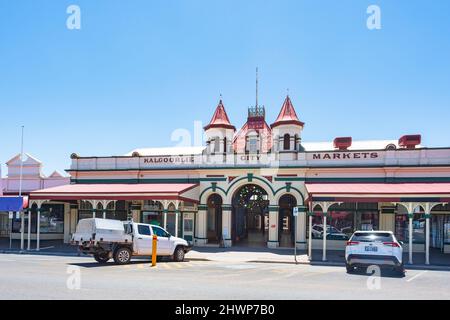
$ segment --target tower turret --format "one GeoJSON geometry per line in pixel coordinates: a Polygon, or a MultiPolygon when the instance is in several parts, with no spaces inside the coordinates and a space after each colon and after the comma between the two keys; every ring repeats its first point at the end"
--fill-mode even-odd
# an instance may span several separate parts
{"type": "Polygon", "coordinates": [[[289,96],[287,95],[279,114],[275,122],[271,125],[273,136],[274,147],[274,151],[300,151],[301,135],[304,126],[303,122],[299,120],[289,96]]]}
{"type": "Polygon", "coordinates": [[[231,124],[222,101],[221,98],[211,120],[208,125],[204,127],[208,147],[207,149],[208,153],[228,153],[232,152],[232,144],[233,136],[235,131],[235,127],[231,124]]]}

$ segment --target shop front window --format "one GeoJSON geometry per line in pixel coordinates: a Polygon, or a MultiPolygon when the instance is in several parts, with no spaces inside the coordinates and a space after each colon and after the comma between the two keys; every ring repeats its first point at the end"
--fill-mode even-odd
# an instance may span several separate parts
{"type": "Polygon", "coordinates": [[[155,225],[159,226],[163,226],[163,207],[161,203],[157,201],[146,200],[144,203],[143,209],[141,217],[141,222],[143,223],[155,225]]]}
{"type": "Polygon", "coordinates": [[[64,233],[64,204],[43,204],[41,208],[40,219],[40,233],[64,233]]]}
{"type": "Polygon", "coordinates": [[[443,226],[444,228],[443,232],[444,234],[444,244],[450,244],[450,215],[446,215],[445,217],[445,221],[443,226]]]}
{"type": "Polygon", "coordinates": [[[87,201],[81,201],[79,205],[78,216],[78,220],[90,218],[93,218],[93,207],[91,203],[87,201]]]}
{"type": "Polygon", "coordinates": [[[329,215],[330,219],[327,220],[327,239],[334,240],[348,240],[353,232],[354,230],[354,213],[347,211],[331,211],[329,215]]]}
{"type": "Polygon", "coordinates": [[[126,203],[126,201],[122,200],[117,200],[119,201],[111,202],[109,203],[106,209],[106,218],[109,219],[124,221],[127,221],[128,216],[127,218],[128,213],[126,203]]]}
{"type": "MultiPolygon", "coordinates": [[[[330,206],[327,216],[327,239],[332,240],[348,240],[355,231],[364,231],[379,230],[379,218],[378,203],[343,203],[339,205],[337,204],[330,206]]],[[[322,239],[324,234],[323,217],[323,213],[318,211],[321,209],[317,206],[313,217],[312,232],[312,238],[322,239]]]]}
{"type": "MultiPolygon", "coordinates": [[[[395,221],[395,234],[397,239],[404,242],[409,242],[409,219],[407,213],[396,214],[395,221]]],[[[412,242],[418,244],[425,244],[425,218],[423,213],[415,213],[413,216],[413,235],[412,242]]]]}
{"type": "MultiPolygon", "coordinates": [[[[64,233],[64,204],[50,204],[46,203],[41,206],[40,217],[40,233],[45,234],[64,233]]],[[[37,233],[37,205],[33,204],[31,208],[31,233],[37,233]]],[[[21,222],[21,218],[16,218],[16,215],[14,215],[12,230],[13,233],[20,233],[21,222]]],[[[25,212],[24,217],[24,232],[27,233],[28,231],[28,226],[29,214],[25,212]]]]}

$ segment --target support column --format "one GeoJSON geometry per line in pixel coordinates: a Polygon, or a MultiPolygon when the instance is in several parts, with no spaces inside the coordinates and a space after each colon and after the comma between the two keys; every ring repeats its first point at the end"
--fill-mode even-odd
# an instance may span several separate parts
{"type": "Polygon", "coordinates": [[[222,231],[223,243],[224,247],[231,247],[232,245],[231,233],[232,227],[232,207],[231,205],[223,204],[222,207],[222,231]]]}
{"type": "Polygon", "coordinates": [[[429,256],[430,242],[430,226],[431,220],[430,222],[431,214],[429,213],[425,213],[426,224],[425,227],[425,264],[428,265],[430,264],[429,256]]]}
{"type": "Polygon", "coordinates": [[[296,244],[295,244],[298,249],[305,250],[306,248],[306,207],[302,206],[298,206],[298,215],[296,221],[296,244]]]}
{"type": "Polygon", "coordinates": [[[179,220],[180,212],[177,208],[175,211],[175,237],[178,237],[179,231],[178,233],[179,225],[179,220]]]}
{"type": "Polygon", "coordinates": [[[308,221],[309,225],[308,234],[308,257],[311,262],[312,259],[312,230],[313,214],[314,214],[311,210],[308,214],[308,221]]]}
{"type": "Polygon", "coordinates": [[[37,222],[36,239],[36,250],[39,251],[40,251],[40,220],[41,206],[42,205],[38,204],[37,213],[37,222]]]}
{"type": "Polygon", "coordinates": [[[409,234],[408,238],[409,242],[408,244],[409,248],[409,264],[413,264],[413,218],[414,214],[412,213],[408,213],[409,226],[408,230],[409,234]]]}
{"type": "Polygon", "coordinates": [[[323,213],[323,252],[322,261],[327,261],[326,249],[327,239],[327,211],[324,210],[323,213]]]}
{"type": "Polygon", "coordinates": [[[70,226],[69,230],[70,238],[76,231],[76,227],[78,219],[78,204],[70,204],[70,226]]]}
{"type": "Polygon", "coordinates": [[[21,235],[21,241],[20,246],[21,250],[24,250],[24,237],[25,219],[25,211],[23,208],[21,212],[20,210],[21,222],[21,227],[20,231],[21,235]]]}
{"type": "Polygon", "coordinates": [[[169,210],[165,209],[163,211],[163,226],[166,231],[167,228],[167,215],[168,211],[169,210]]]}
{"type": "Polygon", "coordinates": [[[278,235],[278,224],[279,206],[277,205],[270,205],[269,208],[269,234],[268,245],[267,243],[268,248],[276,248],[279,246],[278,235]]]}
{"type": "Polygon", "coordinates": [[[206,244],[207,242],[206,232],[207,224],[206,220],[207,218],[207,206],[205,205],[198,205],[198,209],[196,223],[194,239],[194,243],[197,245],[201,246],[206,244]]]}
{"type": "Polygon", "coordinates": [[[27,250],[31,250],[31,214],[32,210],[30,208],[28,211],[28,231],[27,246],[27,250]]]}

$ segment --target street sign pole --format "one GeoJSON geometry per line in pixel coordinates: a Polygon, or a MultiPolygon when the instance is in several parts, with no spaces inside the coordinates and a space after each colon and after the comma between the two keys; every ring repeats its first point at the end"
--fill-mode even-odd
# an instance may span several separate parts
{"type": "Polygon", "coordinates": [[[297,251],[296,247],[297,241],[297,223],[298,211],[298,207],[294,207],[293,209],[294,223],[294,254],[295,264],[298,264],[297,259],[297,251]]]}

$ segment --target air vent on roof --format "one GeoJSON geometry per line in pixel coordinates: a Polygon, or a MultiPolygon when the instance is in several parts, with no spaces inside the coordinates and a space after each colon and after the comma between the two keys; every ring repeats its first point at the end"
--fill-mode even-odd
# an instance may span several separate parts
{"type": "Polygon", "coordinates": [[[396,150],[397,148],[395,144],[388,144],[385,149],[388,150],[396,150]]]}
{"type": "Polygon", "coordinates": [[[334,139],[334,148],[336,148],[340,150],[347,150],[352,144],[352,137],[338,137],[334,139]]]}
{"type": "Polygon", "coordinates": [[[139,152],[135,151],[132,153],[132,157],[139,157],[140,156],[139,152]]]}
{"type": "Polygon", "coordinates": [[[399,140],[399,146],[408,149],[413,149],[418,145],[421,143],[421,135],[403,135],[399,140]]]}

